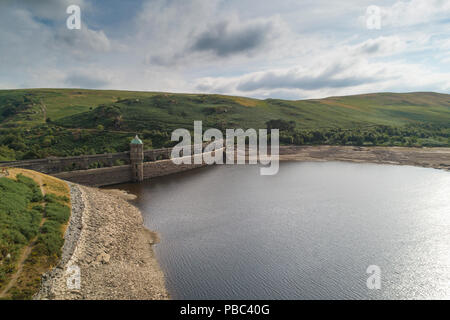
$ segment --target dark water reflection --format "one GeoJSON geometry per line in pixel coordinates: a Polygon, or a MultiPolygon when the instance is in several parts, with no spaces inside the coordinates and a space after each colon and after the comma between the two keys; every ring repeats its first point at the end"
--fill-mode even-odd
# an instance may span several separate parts
{"type": "Polygon", "coordinates": [[[115,185],[139,196],[135,203],[143,212],[146,226],[160,233],[161,243],[156,246],[157,256],[166,275],[168,288],[173,298],[190,299],[301,299],[450,298],[450,173],[438,170],[410,167],[364,164],[336,163],[307,163],[290,162],[281,164],[279,174],[275,176],[260,176],[257,166],[217,166],[134,184],[115,185]],[[366,270],[370,264],[381,267],[382,290],[369,290],[366,285],[367,276],[366,270]]]}

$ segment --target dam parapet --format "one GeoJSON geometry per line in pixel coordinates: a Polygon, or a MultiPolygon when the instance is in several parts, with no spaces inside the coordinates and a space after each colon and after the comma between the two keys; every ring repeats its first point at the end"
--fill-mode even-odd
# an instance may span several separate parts
{"type": "MultiPolygon", "coordinates": [[[[54,157],[43,159],[24,160],[20,161],[0,162],[0,167],[8,167],[28,169],[51,175],[58,178],[83,185],[96,187],[129,182],[137,182],[152,178],[189,170],[208,165],[205,163],[197,164],[193,161],[194,157],[200,156],[200,154],[194,154],[195,146],[191,145],[191,154],[185,157],[192,157],[191,164],[174,164],[171,159],[172,148],[165,148],[149,150],[144,150],[144,146],[141,140],[137,136],[130,142],[130,151],[125,152],[78,156],[70,157],[54,157]],[[102,166],[99,168],[94,166],[102,166]]],[[[203,143],[202,150],[208,143],[203,143]]]]}

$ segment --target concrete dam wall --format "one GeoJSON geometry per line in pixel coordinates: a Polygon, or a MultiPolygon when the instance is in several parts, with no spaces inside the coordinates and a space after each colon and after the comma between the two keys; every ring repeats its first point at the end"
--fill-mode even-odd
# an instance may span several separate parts
{"type": "MultiPolygon", "coordinates": [[[[118,162],[124,164],[130,164],[130,151],[125,152],[105,154],[88,155],[69,157],[54,157],[43,159],[0,162],[0,167],[14,167],[32,170],[47,174],[53,174],[63,172],[79,170],[87,170],[94,164],[100,164],[104,167],[111,167],[117,165],[118,162]]],[[[144,157],[144,162],[153,161],[170,158],[172,148],[166,148],[162,149],[149,150],[143,151],[144,157]]]]}
{"type": "MultiPolygon", "coordinates": [[[[84,185],[97,187],[135,181],[133,174],[132,165],[119,166],[102,168],[58,173],[51,175],[58,178],[84,185]]],[[[169,159],[168,159],[151,162],[143,162],[143,180],[185,171],[205,166],[205,163],[199,164],[184,164],[176,165],[169,159]]]]}
{"type": "MultiPolygon", "coordinates": [[[[202,164],[194,164],[194,157],[202,157],[204,154],[192,155],[188,155],[182,158],[190,158],[192,164],[176,164],[170,159],[172,148],[168,148],[149,150],[144,151],[142,141],[136,136],[131,143],[129,152],[57,158],[56,157],[44,159],[4,162],[0,163],[0,167],[14,167],[32,170],[48,174],[61,179],[88,186],[94,186],[96,187],[142,180],[171,174],[201,167],[206,165],[202,160],[202,164]],[[89,168],[93,165],[99,165],[103,166],[100,168],[89,168]]],[[[194,154],[194,146],[191,146],[191,153],[194,154]]],[[[207,146],[206,142],[202,147],[207,146]]]]}

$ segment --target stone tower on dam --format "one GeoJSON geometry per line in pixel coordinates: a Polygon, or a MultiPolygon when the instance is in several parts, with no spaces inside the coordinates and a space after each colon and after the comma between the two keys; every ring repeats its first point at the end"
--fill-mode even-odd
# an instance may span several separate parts
{"type": "Polygon", "coordinates": [[[139,139],[140,138],[136,135],[134,139],[131,141],[130,146],[130,156],[131,166],[133,181],[138,182],[143,181],[144,179],[143,164],[144,157],[143,146],[143,142],[139,139]]]}

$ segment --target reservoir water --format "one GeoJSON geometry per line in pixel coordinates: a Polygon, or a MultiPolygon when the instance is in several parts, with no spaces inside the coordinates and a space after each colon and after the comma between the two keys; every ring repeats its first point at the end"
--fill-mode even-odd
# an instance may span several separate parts
{"type": "Polygon", "coordinates": [[[437,299],[450,299],[450,173],[440,170],[401,166],[331,162],[317,163],[283,162],[276,176],[260,176],[258,166],[214,166],[139,183],[114,186],[139,196],[134,203],[143,211],[145,226],[159,233],[161,240],[155,247],[157,257],[166,276],[169,291],[173,299],[437,299]],[[381,289],[367,288],[367,279],[375,275],[367,273],[367,268],[373,265],[380,269],[381,289]]]}

